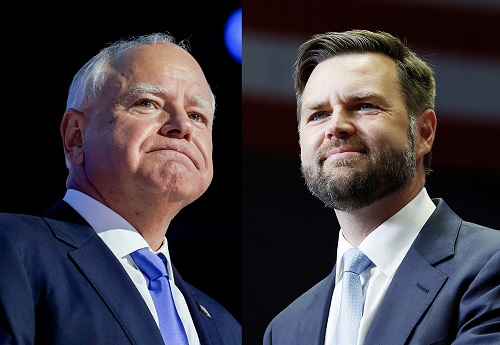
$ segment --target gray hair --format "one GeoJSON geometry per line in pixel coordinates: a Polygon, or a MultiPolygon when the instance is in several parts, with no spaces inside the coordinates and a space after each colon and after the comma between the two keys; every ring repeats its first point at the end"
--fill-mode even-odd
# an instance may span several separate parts
{"type": "Polygon", "coordinates": [[[114,43],[110,43],[81,67],[74,77],[70,86],[67,100],[66,109],[73,108],[82,111],[82,109],[93,102],[109,76],[108,67],[113,57],[122,52],[131,48],[141,45],[163,43],[170,44],[174,44],[190,52],[190,46],[187,40],[176,42],[175,36],[165,33],[152,33],[147,35],[137,36],[122,39],[114,43]]]}
{"type": "MultiPolygon", "coordinates": [[[[134,47],[142,45],[162,43],[163,44],[175,44],[190,53],[190,49],[189,41],[185,40],[177,42],[174,36],[167,33],[152,33],[147,35],[135,36],[121,39],[113,43],[109,43],[94,56],[90,60],[85,63],[75,75],[69,88],[66,106],[66,110],[72,108],[81,111],[95,102],[99,92],[105,84],[109,76],[109,67],[114,57],[122,52],[134,47]]],[[[215,112],[215,96],[211,91],[213,108],[215,112]]],[[[70,169],[70,162],[65,157],[66,165],[70,169]]]]}

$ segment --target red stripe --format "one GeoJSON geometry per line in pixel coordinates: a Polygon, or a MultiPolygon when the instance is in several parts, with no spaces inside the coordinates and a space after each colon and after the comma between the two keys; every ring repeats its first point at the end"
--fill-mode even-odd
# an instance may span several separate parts
{"type": "Polygon", "coordinates": [[[310,0],[287,5],[288,3],[257,0],[252,0],[244,4],[243,32],[250,31],[308,38],[311,35],[327,31],[338,31],[358,28],[358,29],[381,30],[386,31],[408,41],[409,45],[415,49],[430,52],[445,52],[483,58],[500,58],[500,46],[497,42],[500,31],[500,9],[489,9],[474,7],[409,3],[383,3],[379,1],[364,1],[360,0],[338,1],[310,0]],[[295,4],[307,4],[302,7],[295,4]]]}

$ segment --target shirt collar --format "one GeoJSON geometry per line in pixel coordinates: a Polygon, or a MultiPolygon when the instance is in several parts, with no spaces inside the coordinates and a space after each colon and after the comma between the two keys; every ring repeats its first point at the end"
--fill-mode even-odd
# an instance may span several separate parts
{"type": "MultiPolygon", "coordinates": [[[[133,252],[142,248],[147,248],[151,249],[145,240],[130,223],[110,208],[89,196],[79,191],[72,189],[68,189],[63,199],[81,215],[97,233],[118,259],[121,259],[133,252]]],[[[165,255],[167,263],[167,271],[172,278],[173,276],[172,268],[169,253],[167,240],[165,236],[162,245],[156,253],[162,252],[165,255]]]]}
{"type": "MultiPolygon", "coordinates": [[[[419,194],[399,211],[379,226],[367,236],[359,246],[360,250],[365,253],[375,266],[379,269],[387,276],[393,275],[398,267],[420,231],[428,219],[434,211],[436,207],[432,201],[424,187],[419,194]]],[[[339,235],[337,254],[336,277],[340,277],[341,267],[341,259],[345,251],[353,246],[343,237],[341,229],[339,235]]]]}

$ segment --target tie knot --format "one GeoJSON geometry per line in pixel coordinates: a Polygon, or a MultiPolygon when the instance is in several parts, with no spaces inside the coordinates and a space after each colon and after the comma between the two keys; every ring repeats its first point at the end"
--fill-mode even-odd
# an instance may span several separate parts
{"type": "Polygon", "coordinates": [[[351,272],[359,275],[371,264],[371,260],[361,251],[357,248],[350,248],[345,252],[343,256],[344,260],[344,272],[351,272]]]}
{"type": "Polygon", "coordinates": [[[150,281],[157,279],[163,276],[167,277],[168,276],[165,264],[162,258],[163,254],[156,254],[152,252],[148,249],[144,248],[131,253],[132,258],[138,267],[150,281]]]}

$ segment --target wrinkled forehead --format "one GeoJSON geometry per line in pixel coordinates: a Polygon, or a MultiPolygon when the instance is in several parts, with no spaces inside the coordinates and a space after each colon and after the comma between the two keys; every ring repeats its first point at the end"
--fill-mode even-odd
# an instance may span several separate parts
{"type": "Polygon", "coordinates": [[[174,44],[166,43],[158,43],[137,46],[126,50],[116,55],[110,63],[113,77],[107,80],[112,84],[119,87],[123,91],[138,88],[138,85],[151,85],[159,89],[163,89],[164,93],[173,92],[184,90],[186,97],[201,100],[210,107],[212,114],[215,110],[215,100],[210,87],[200,66],[191,54],[182,48],[174,44]]]}
{"type": "Polygon", "coordinates": [[[136,76],[141,77],[147,76],[152,77],[156,76],[160,77],[165,76],[176,79],[183,80],[206,89],[206,91],[210,91],[210,87],[200,66],[191,54],[182,48],[174,44],[168,43],[159,43],[155,44],[147,44],[134,47],[120,53],[112,60],[112,68],[124,76],[132,77],[136,76]]]}

